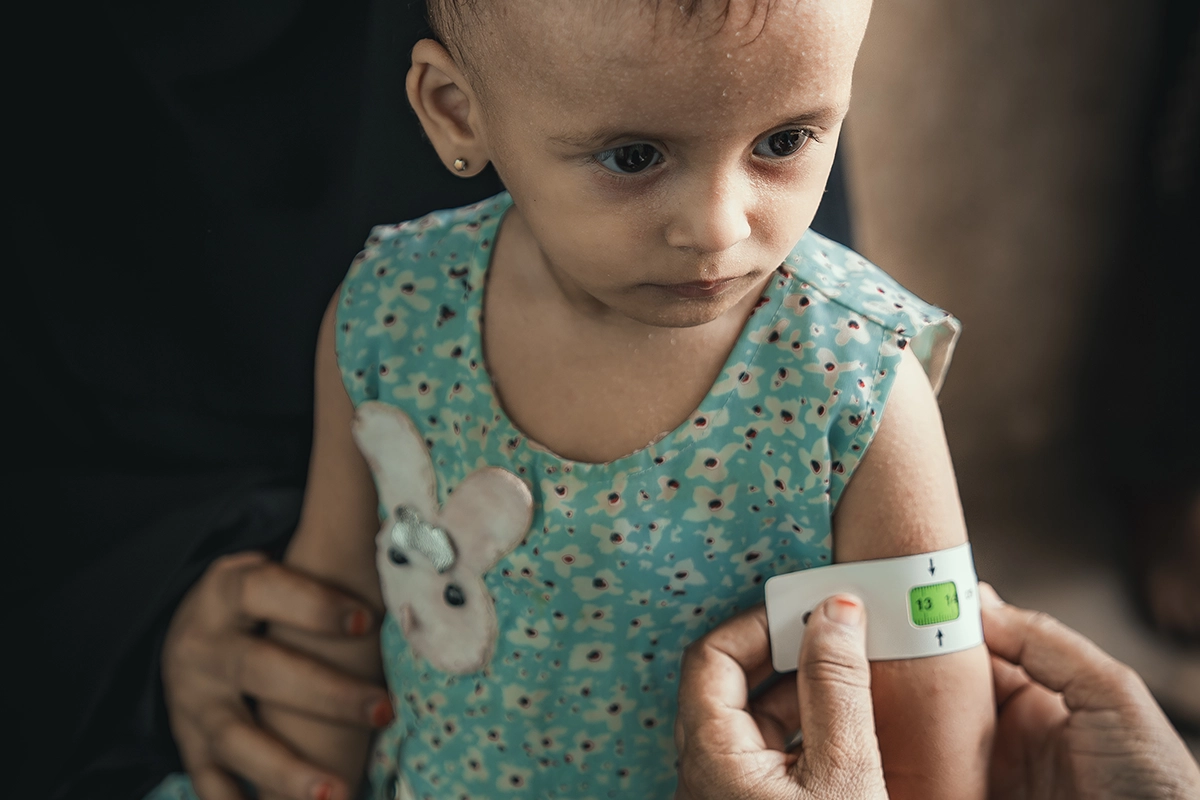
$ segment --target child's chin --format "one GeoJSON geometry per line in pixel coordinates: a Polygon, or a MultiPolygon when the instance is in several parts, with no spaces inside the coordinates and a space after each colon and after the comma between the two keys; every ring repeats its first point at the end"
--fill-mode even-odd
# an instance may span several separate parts
{"type": "Polygon", "coordinates": [[[700,326],[713,322],[731,311],[738,303],[739,297],[722,295],[713,297],[693,298],[672,298],[660,299],[656,302],[645,307],[622,309],[623,314],[633,320],[646,325],[665,328],[688,328],[700,326]]]}

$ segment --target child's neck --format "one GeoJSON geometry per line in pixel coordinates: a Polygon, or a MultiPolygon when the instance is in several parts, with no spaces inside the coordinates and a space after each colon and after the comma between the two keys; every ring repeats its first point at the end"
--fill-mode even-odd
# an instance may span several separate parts
{"type": "Polygon", "coordinates": [[[633,320],[603,305],[578,287],[547,270],[539,248],[514,207],[505,217],[495,245],[485,299],[484,342],[488,368],[502,403],[513,423],[533,440],[565,458],[592,463],[608,462],[642,449],[689,418],[713,386],[761,292],[753,292],[726,313],[708,323],[688,328],[657,327],[633,320]]]}
{"type": "Polygon", "coordinates": [[[686,327],[657,325],[635,319],[607,305],[589,292],[564,271],[556,268],[545,256],[519,209],[513,206],[506,215],[499,230],[491,268],[493,275],[498,269],[508,279],[518,281],[525,295],[548,310],[553,309],[578,332],[598,337],[602,343],[618,346],[626,342],[638,343],[665,336],[676,341],[698,338],[704,340],[733,331],[736,338],[770,278],[766,276],[757,291],[748,293],[739,303],[717,318],[706,324],[686,327]]]}

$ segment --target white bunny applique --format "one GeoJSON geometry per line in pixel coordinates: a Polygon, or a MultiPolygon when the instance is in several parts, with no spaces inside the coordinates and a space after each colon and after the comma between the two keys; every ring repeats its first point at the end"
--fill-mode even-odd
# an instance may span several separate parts
{"type": "Polygon", "coordinates": [[[380,502],[388,511],[377,537],[377,564],[385,605],[397,621],[414,653],[446,673],[461,674],[480,670],[491,660],[497,637],[497,621],[493,601],[481,577],[523,539],[531,523],[533,503],[529,488],[518,476],[497,467],[486,467],[470,473],[449,495],[445,505],[439,506],[435,471],[426,444],[412,421],[401,411],[385,403],[370,401],[358,406],[352,432],[374,475],[380,502]]]}

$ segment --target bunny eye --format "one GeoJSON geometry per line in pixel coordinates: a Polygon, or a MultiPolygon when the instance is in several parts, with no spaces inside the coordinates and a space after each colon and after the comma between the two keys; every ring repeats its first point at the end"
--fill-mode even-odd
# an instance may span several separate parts
{"type": "Polygon", "coordinates": [[[465,604],[466,600],[465,596],[462,590],[458,585],[452,583],[447,585],[444,594],[444,598],[447,604],[453,606],[461,606],[465,604]]]}
{"type": "Polygon", "coordinates": [[[387,553],[389,561],[393,564],[399,566],[407,565],[409,561],[406,555],[398,548],[394,547],[390,547],[387,553]]]}

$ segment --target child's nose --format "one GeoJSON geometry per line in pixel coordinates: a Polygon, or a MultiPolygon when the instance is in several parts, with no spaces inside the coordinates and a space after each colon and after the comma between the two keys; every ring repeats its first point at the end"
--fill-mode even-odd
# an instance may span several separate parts
{"type": "Polygon", "coordinates": [[[725,178],[708,181],[683,194],[678,211],[670,222],[666,235],[667,241],[672,247],[703,253],[714,253],[726,251],[750,236],[751,230],[749,219],[750,187],[740,185],[736,179],[725,178]]]}

